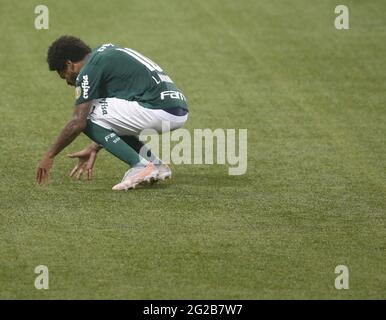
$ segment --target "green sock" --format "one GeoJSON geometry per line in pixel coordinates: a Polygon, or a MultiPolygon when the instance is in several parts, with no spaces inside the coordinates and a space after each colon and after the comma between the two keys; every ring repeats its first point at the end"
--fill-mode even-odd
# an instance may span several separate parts
{"type": "Polygon", "coordinates": [[[132,167],[141,163],[142,164],[146,165],[148,161],[138,154],[134,149],[121,139],[122,138],[112,131],[104,128],[88,120],[87,122],[87,126],[84,132],[90,139],[97,143],[101,145],[108,151],[112,154],[132,167]]]}
{"type": "Polygon", "coordinates": [[[140,140],[139,140],[138,136],[121,136],[122,141],[123,140],[130,146],[139,154],[142,148],[142,152],[141,155],[147,160],[157,164],[163,162],[154,154],[153,154],[150,148],[140,140]]]}

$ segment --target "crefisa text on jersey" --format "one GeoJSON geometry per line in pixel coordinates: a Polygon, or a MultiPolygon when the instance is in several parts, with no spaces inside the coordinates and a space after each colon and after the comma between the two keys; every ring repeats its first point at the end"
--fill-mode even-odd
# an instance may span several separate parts
{"type": "Polygon", "coordinates": [[[87,99],[88,97],[88,92],[90,88],[89,83],[88,75],[84,75],[82,79],[81,88],[82,86],[83,92],[83,98],[87,99]]]}

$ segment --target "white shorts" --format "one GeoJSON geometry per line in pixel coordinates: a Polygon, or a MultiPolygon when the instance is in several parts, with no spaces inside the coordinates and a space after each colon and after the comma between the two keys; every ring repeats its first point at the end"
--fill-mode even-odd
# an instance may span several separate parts
{"type": "Polygon", "coordinates": [[[160,133],[177,129],[182,127],[188,119],[188,114],[181,116],[176,116],[164,111],[160,109],[151,109],[143,107],[136,101],[128,101],[123,99],[113,98],[105,98],[93,100],[91,106],[88,118],[94,123],[106,129],[114,131],[117,134],[121,136],[132,135],[139,135],[143,130],[152,129],[160,133]]]}

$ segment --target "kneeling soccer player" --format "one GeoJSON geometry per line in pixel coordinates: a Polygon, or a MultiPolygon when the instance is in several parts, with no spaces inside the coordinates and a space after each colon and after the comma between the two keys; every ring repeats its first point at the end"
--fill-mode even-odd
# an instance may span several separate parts
{"type": "Polygon", "coordinates": [[[62,131],[54,144],[48,151],[38,167],[36,179],[40,185],[46,182],[55,157],[83,131],[94,142],[84,149],[71,155],[72,158],[79,158],[79,162],[69,175],[79,178],[83,172],[87,173],[87,178],[91,180],[93,167],[98,150],[104,148],[132,167],[125,174],[121,182],[114,186],[112,190],[126,190],[134,187],[140,183],[165,179],[171,177],[171,170],[139,140],[138,136],[144,129],[153,129],[160,133],[164,130],[174,130],[183,126],[188,117],[188,107],[186,99],[174,83],[157,64],[136,51],[128,48],[122,48],[109,43],[91,50],[81,39],[70,36],[62,36],[51,44],[48,50],[47,60],[50,70],[55,70],[68,84],[76,87],[76,102],[73,116],[62,131]]]}

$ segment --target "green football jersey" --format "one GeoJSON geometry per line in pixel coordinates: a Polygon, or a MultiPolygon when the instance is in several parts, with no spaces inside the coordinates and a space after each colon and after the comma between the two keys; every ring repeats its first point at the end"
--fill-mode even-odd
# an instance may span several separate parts
{"type": "Polygon", "coordinates": [[[121,48],[112,44],[105,44],[94,49],[80,71],[76,81],[76,105],[95,99],[113,97],[137,102],[144,107],[155,109],[165,109],[175,107],[181,107],[188,110],[187,99],[166,73],[155,63],[146,57],[134,50],[127,48],[121,48]]]}

